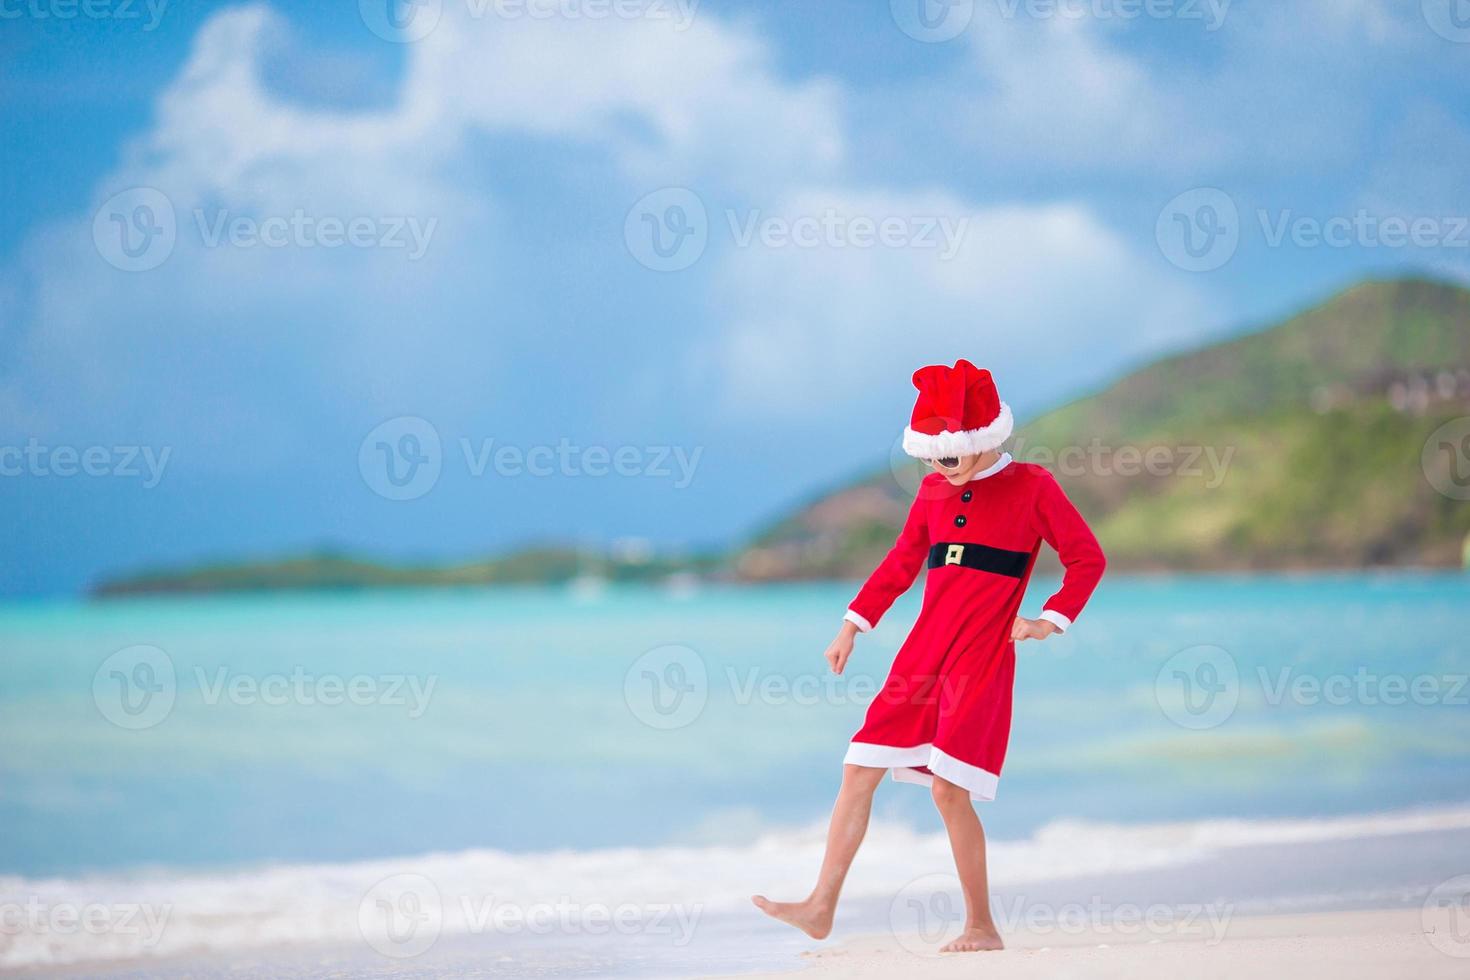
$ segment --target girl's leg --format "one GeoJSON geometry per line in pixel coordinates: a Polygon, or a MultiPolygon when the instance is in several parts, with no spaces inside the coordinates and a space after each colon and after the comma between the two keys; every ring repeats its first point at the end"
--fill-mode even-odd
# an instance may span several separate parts
{"type": "Polygon", "coordinates": [[[801,902],[779,903],[758,895],[752,898],[755,905],[768,914],[800,929],[815,939],[823,939],[829,934],[842,884],[867,829],[874,793],[886,770],[847,764],[844,768],[843,782],[832,813],[825,854],[816,885],[808,898],[801,902]]]}
{"type": "Polygon", "coordinates": [[[983,828],[973,807],[968,789],[934,776],[932,787],[933,798],[946,826],[961,884],[966,911],[964,930],[961,935],[943,948],[942,952],[998,950],[1004,946],[992,918],[989,900],[985,842],[983,828]]]}

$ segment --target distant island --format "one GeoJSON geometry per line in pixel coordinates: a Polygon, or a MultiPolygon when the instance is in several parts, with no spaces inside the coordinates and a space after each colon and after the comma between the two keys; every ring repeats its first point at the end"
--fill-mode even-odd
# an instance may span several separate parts
{"type": "MultiPolygon", "coordinates": [[[[1016,458],[1048,465],[1096,529],[1114,569],[1175,571],[1361,568],[1388,566],[1466,567],[1470,554],[1470,504],[1434,489],[1470,480],[1463,452],[1425,450],[1426,439],[1442,424],[1470,415],[1470,290],[1438,281],[1410,279],[1360,284],[1282,323],[1158,361],[1126,375],[1105,389],[1023,424],[1009,446],[1016,458]]],[[[578,548],[542,544],[468,564],[398,565],[331,553],[149,572],[101,581],[92,595],[555,583],[582,579],[651,582],[702,580],[767,581],[860,577],[870,571],[894,540],[921,472],[915,463],[894,460],[866,477],[817,497],[782,516],[727,553],[664,555],[633,547],[593,554],[578,548]]]]}

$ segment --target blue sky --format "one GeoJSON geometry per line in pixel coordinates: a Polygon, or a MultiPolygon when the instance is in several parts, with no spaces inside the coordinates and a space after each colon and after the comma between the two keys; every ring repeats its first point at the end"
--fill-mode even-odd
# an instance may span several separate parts
{"type": "Polygon", "coordinates": [[[426,0],[389,21],[381,4],[103,2],[88,15],[63,0],[24,0],[0,13],[0,533],[0,593],[71,593],[108,572],[329,545],[400,558],[467,558],[536,539],[596,543],[641,536],[669,548],[731,542],[807,495],[884,461],[908,415],[913,367],[963,356],[991,368],[1021,418],[1068,399],[1153,356],[1277,318],[1367,276],[1418,273],[1469,278],[1470,10],[1459,0],[1152,0],[975,0],[824,4],[567,0],[426,0]],[[394,458],[416,482],[401,487],[372,470],[394,458]]]}

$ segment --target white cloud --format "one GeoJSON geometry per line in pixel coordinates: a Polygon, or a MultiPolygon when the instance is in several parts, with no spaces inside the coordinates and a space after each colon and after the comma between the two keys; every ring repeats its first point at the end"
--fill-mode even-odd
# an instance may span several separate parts
{"type": "Polygon", "coordinates": [[[435,198],[423,171],[459,150],[470,133],[533,134],[603,145],[626,171],[657,167],[696,176],[700,168],[714,168],[733,183],[777,173],[818,173],[840,162],[842,151],[839,89],[822,79],[788,84],[775,77],[766,45],[757,35],[704,16],[677,33],[669,23],[645,18],[599,20],[474,17],[468,7],[450,4],[434,32],[409,47],[403,86],[389,109],[356,112],[298,107],[268,93],[259,70],[268,47],[287,25],[266,6],[253,6],[222,12],[203,26],[184,72],[161,98],[158,126],[134,147],[139,169],[181,193],[195,187],[235,195],[289,177],[311,177],[321,186],[376,195],[387,193],[417,205],[413,192],[435,198]]]}
{"type": "Polygon", "coordinates": [[[405,94],[407,104],[446,106],[470,125],[593,141],[611,148],[620,164],[631,171],[711,176],[738,187],[829,171],[841,162],[843,151],[840,91],[834,82],[817,79],[794,82],[777,78],[768,44],[756,33],[700,13],[685,30],[675,30],[668,22],[641,18],[603,20],[448,19],[416,49],[405,94]]]}
{"type": "Polygon", "coordinates": [[[772,212],[787,216],[835,214],[874,218],[943,216],[966,230],[953,257],[942,258],[942,249],[906,247],[750,247],[730,249],[722,262],[722,303],[731,310],[734,328],[704,360],[727,366],[727,403],[738,411],[784,414],[800,408],[801,418],[832,419],[863,400],[866,390],[920,364],[965,357],[1020,381],[1041,380],[1061,364],[1108,370],[1143,352],[1174,344],[1210,323],[1195,290],[1149,270],[1153,267],[1081,205],[978,207],[944,192],[901,194],[823,188],[795,193],[772,212]]]}
{"type": "MultiPolygon", "coordinates": [[[[1209,31],[1207,21],[1156,22],[1085,15],[1007,16],[1002,5],[979,4],[965,39],[970,57],[948,83],[954,93],[941,120],[991,158],[1019,167],[1078,173],[1181,175],[1228,174],[1237,180],[1277,176],[1285,168],[1350,163],[1374,141],[1373,108],[1416,74],[1456,65],[1457,46],[1443,43],[1420,17],[1417,4],[1394,4],[1387,0],[1304,0],[1300,3],[1253,5],[1230,3],[1218,30],[1209,31]],[[1167,31],[1184,43],[1149,44],[1167,31]]],[[[1204,11],[1204,5],[1171,8],[1204,11]]]]}
{"type": "Polygon", "coordinates": [[[383,107],[347,110],[295,103],[263,82],[263,65],[290,26],[268,6],[256,4],[218,12],[200,28],[181,72],[158,97],[154,124],[126,145],[119,168],[100,183],[90,207],[131,186],[162,190],[177,214],[178,242],[163,265],[142,273],[123,273],[103,263],[93,245],[91,212],[34,232],[0,286],[4,313],[28,312],[3,330],[13,355],[0,365],[0,404],[26,406],[6,417],[29,433],[41,429],[116,432],[234,447],[233,456],[298,447],[313,421],[296,416],[293,395],[321,410],[400,409],[409,396],[446,408],[483,405],[497,368],[497,331],[516,283],[504,281],[498,258],[514,245],[484,179],[464,180],[476,134],[506,137],[529,134],[592,146],[628,181],[714,176],[736,191],[826,171],[841,160],[840,92],[825,80],[787,83],[776,76],[766,44],[757,34],[704,15],[679,34],[660,21],[474,18],[465,5],[449,4],[432,35],[408,47],[402,86],[383,107]],[[436,222],[426,259],[417,263],[384,249],[209,247],[199,225],[221,215],[281,219],[303,208],[309,216],[436,222]]]}
{"type": "Polygon", "coordinates": [[[1109,47],[1092,22],[1076,18],[1055,18],[1032,21],[1002,20],[998,16],[971,28],[973,66],[980,84],[970,86],[976,93],[963,123],[976,142],[1002,157],[1046,157],[1056,160],[1132,160],[1151,152],[1162,142],[1166,125],[1179,114],[1169,97],[1170,88],[1158,85],[1142,63],[1109,47]]]}

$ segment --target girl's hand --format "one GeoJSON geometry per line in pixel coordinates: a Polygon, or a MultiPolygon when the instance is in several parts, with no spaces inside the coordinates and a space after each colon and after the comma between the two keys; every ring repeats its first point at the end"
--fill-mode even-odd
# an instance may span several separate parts
{"type": "Polygon", "coordinates": [[[1044,639],[1056,632],[1058,627],[1049,620],[1035,620],[1017,616],[1013,624],[1011,637],[1014,642],[1019,642],[1029,639],[1044,639]]]}
{"type": "Polygon", "coordinates": [[[846,663],[853,650],[854,644],[854,637],[857,631],[856,626],[850,622],[844,621],[841,629],[827,649],[824,655],[833,673],[838,675],[842,674],[846,663]]]}

